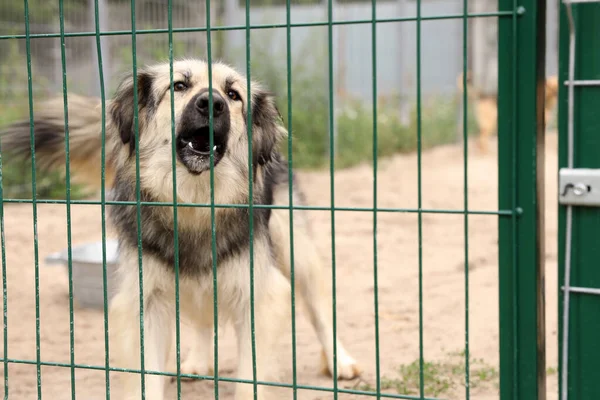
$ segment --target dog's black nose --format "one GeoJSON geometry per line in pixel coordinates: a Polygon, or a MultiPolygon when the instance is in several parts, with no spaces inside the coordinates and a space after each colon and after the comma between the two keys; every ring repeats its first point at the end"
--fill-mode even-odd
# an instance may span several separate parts
{"type": "MultiPolygon", "coordinates": [[[[198,96],[196,100],[196,107],[199,111],[202,116],[209,117],[209,92],[207,91],[198,96]]],[[[213,116],[215,117],[219,116],[224,112],[226,108],[226,104],[224,99],[217,91],[213,91],[213,116]]]]}

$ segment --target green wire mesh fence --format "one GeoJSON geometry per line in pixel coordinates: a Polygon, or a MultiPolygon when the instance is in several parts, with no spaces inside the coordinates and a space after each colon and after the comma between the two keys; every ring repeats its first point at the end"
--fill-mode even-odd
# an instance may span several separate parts
{"type": "MultiPolygon", "coordinates": [[[[59,33],[32,33],[30,26],[30,0],[24,0],[25,34],[0,35],[0,42],[25,41],[31,145],[31,199],[5,197],[0,184],[0,220],[2,231],[4,334],[3,354],[4,398],[13,398],[13,387],[9,379],[10,364],[30,364],[36,367],[37,398],[42,399],[42,368],[51,366],[70,369],[70,398],[76,398],[77,388],[76,370],[83,369],[103,371],[106,384],[105,398],[111,398],[111,372],[138,372],[143,393],[147,374],[175,378],[177,398],[181,398],[183,377],[214,381],[214,399],[224,397],[218,382],[244,382],[253,386],[256,399],[258,386],[274,386],[289,389],[294,400],[308,390],[330,393],[334,399],[348,395],[382,398],[428,399],[424,338],[424,298],[427,294],[423,286],[423,216],[445,214],[462,216],[464,228],[464,352],[463,379],[465,399],[471,397],[469,242],[469,220],[473,215],[499,219],[500,291],[500,394],[503,399],[534,398],[543,390],[544,363],[536,355],[543,331],[543,311],[539,310],[541,265],[537,244],[540,240],[538,179],[540,156],[538,147],[540,124],[535,111],[542,106],[536,98],[536,82],[543,78],[543,55],[543,40],[536,39],[545,26],[542,16],[545,12],[543,2],[534,0],[499,0],[497,12],[469,13],[469,0],[462,0],[462,13],[442,15],[422,15],[422,0],[416,0],[416,15],[391,18],[379,15],[377,1],[370,1],[370,14],[359,19],[339,20],[334,18],[334,0],[326,1],[326,21],[292,23],[293,8],[290,0],[285,1],[286,23],[252,24],[250,0],[244,3],[245,25],[212,24],[212,10],[218,2],[205,1],[205,26],[180,28],[173,27],[173,0],[163,4],[169,22],[166,29],[137,29],[136,0],[130,3],[131,29],[107,31],[101,29],[99,0],[93,0],[95,31],[65,32],[65,0],[58,1],[59,33]],[[213,189],[209,205],[177,201],[176,134],[173,76],[176,33],[193,33],[205,37],[207,60],[213,60],[213,36],[221,32],[242,31],[245,35],[244,72],[248,78],[247,97],[252,95],[251,32],[255,30],[285,29],[286,65],[287,107],[284,111],[288,132],[295,132],[293,115],[305,105],[294,101],[292,94],[292,40],[294,29],[323,27],[327,35],[327,114],[330,197],[328,206],[295,205],[291,185],[288,196],[289,206],[250,204],[216,204],[213,189]],[[379,129],[378,110],[381,106],[377,73],[372,73],[371,111],[372,123],[365,135],[371,135],[372,181],[372,207],[347,207],[335,206],[336,144],[343,132],[337,133],[336,118],[334,28],[346,25],[370,26],[370,56],[372,72],[378,70],[378,25],[413,22],[416,30],[416,101],[417,207],[381,207],[378,198],[381,188],[378,183],[379,129]],[[499,27],[499,117],[499,210],[469,209],[469,114],[465,106],[461,115],[463,163],[463,205],[461,209],[424,208],[422,188],[423,125],[426,121],[422,111],[422,30],[425,21],[458,20],[462,25],[462,104],[468,104],[468,40],[470,21],[480,18],[497,19],[499,27]],[[333,378],[330,387],[299,384],[296,358],[299,352],[296,334],[296,303],[294,261],[294,214],[292,210],[322,211],[330,213],[333,338],[337,337],[337,283],[340,279],[336,265],[336,212],[368,213],[372,215],[373,281],[373,319],[364,322],[372,325],[375,339],[374,370],[374,388],[343,387],[333,378]],[[255,338],[252,339],[253,380],[240,380],[219,374],[219,338],[217,276],[216,211],[220,208],[247,208],[250,231],[250,300],[254,303],[253,223],[256,209],[289,209],[291,282],[291,345],[292,351],[291,382],[262,382],[257,379],[255,338]],[[105,167],[108,84],[103,73],[106,67],[101,39],[110,36],[131,36],[132,76],[137,76],[138,37],[157,34],[167,35],[170,85],[173,202],[149,202],[142,199],[140,183],[140,154],[135,150],[136,187],[135,202],[109,200],[105,167]],[[111,366],[108,313],[110,299],[106,290],[103,297],[104,366],[76,363],[72,246],[72,205],[100,205],[102,226],[103,288],[108,286],[106,207],[136,206],[140,304],[140,370],[128,370],[111,366]],[[69,139],[65,141],[65,199],[44,199],[37,196],[34,117],[36,109],[32,66],[31,45],[33,40],[53,38],[60,39],[60,52],[65,134],[69,138],[69,79],[66,38],[94,37],[102,115],[102,179],[100,201],[72,198],[69,139]],[[378,256],[378,221],[381,213],[416,214],[418,234],[418,393],[414,395],[390,393],[383,384],[380,348],[380,312],[378,256]],[[179,311],[178,209],[188,207],[210,208],[212,231],[212,260],[214,332],[214,376],[184,374],[181,370],[181,326],[179,311]],[[142,207],[172,207],[174,220],[176,313],[175,336],[176,372],[145,370],[143,278],[142,257],[142,207]],[[41,203],[66,205],[69,296],[69,362],[59,362],[42,358],[37,208],[41,203]],[[26,203],[32,205],[33,217],[36,323],[36,359],[10,358],[8,308],[10,290],[7,286],[5,247],[5,204],[26,203]]],[[[289,181],[294,167],[294,142],[302,139],[289,135],[286,145],[289,181]]],[[[208,62],[209,108],[213,108],[212,65],[208,62]]],[[[252,106],[250,102],[246,111],[248,139],[252,137],[252,106]]],[[[133,125],[137,143],[139,139],[138,108],[134,107],[133,125]]],[[[209,114],[210,150],[214,147],[213,116],[209,114]]],[[[333,376],[337,376],[337,343],[334,339],[333,376]]],[[[211,150],[210,183],[214,189],[214,155],[211,150]]],[[[248,170],[252,171],[253,149],[248,140],[248,170]]],[[[248,190],[252,200],[254,186],[253,174],[248,175],[248,190]]],[[[133,79],[134,104],[138,104],[138,81],[133,79]]],[[[254,334],[254,311],[251,307],[251,325],[254,334]]]]}

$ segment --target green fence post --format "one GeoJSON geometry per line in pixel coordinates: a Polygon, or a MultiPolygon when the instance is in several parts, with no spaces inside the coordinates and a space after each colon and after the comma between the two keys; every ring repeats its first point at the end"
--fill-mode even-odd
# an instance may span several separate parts
{"type": "Polygon", "coordinates": [[[545,399],[544,262],[544,118],[545,60],[545,0],[499,0],[499,11],[513,11],[512,18],[499,18],[498,144],[499,176],[499,209],[513,209],[512,217],[499,216],[500,363],[500,399],[545,399]]]}

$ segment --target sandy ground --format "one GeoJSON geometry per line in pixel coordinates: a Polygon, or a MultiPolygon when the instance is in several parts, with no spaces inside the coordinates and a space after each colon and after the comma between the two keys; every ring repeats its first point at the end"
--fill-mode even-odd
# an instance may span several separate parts
{"type": "MultiPolygon", "coordinates": [[[[412,363],[419,358],[419,283],[418,222],[416,214],[379,212],[378,219],[379,322],[381,374],[393,380],[399,365],[412,363]]],[[[422,216],[423,340],[425,361],[453,362],[458,359],[450,354],[463,350],[465,341],[465,281],[464,216],[431,213],[422,216]]],[[[337,278],[338,329],[343,341],[365,371],[361,381],[340,382],[340,388],[358,388],[375,383],[375,335],[373,265],[373,214],[366,212],[337,212],[335,226],[337,278]]],[[[8,304],[8,358],[36,361],[36,314],[32,207],[28,205],[6,205],[5,211],[6,260],[8,304]]],[[[469,216],[469,345],[472,356],[498,370],[498,275],[497,216],[469,216]]],[[[70,359],[68,282],[65,269],[45,265],[42,258],[66,247],[65,205],[40,205],[38,209],[39,272],[40,356],[44,362],[68,363],[70,359]]],[[[423,209],[462,209],[464,204],[462,146],[441,147],[425,152],[422,157],[423,209]]],[[[547,147],[547,275],[546,282],[548,367],[557,367],[556,266],[556,135],[549,135],[547,147]]],[[[379,162],[377,206],[417,208],[417,155],[400,155],[379,162]]],[[[74,311],[74,358],[77,363],[104,366],[103,312],[76,307],[74,311]]],[[[497,162],[495,153],[483,156],[473,150],[469,158],[469,208],[475,210],[497,210],[497,162]]],[[[332,387],[331,379],[321,375],[318,367],[320,350],[316,337],[300,309],[297,326],[298,360],[298,384],[332,387]]],[[[335,174],[336,206],[373,206],[373,174],[371,166],[363,165],[335,174]]],[[[99,240],[101,236],[100,210],[98,206],[81,205],[72,207],[73,244],[99,240]]],[[[36,365],[10,364],[8,373],[10,399],[33,399],[37,397],[36,365]]],[[[71,369],[59,366],[42,366],[41,373],[43,398],[56,400],[71,398],[71,369]]],[[[78,399],[105,399],[105,371],[77,369],[75,384],[78,399]]],[[[310,205],[330,205],[329,177],[326,171],[299,174],[310,205]]],[[[331,227],[330,212],[311,212],[321,252],[326,259],[331,259],[330,235],[331,227]]],[[[231,330],[221,329],[220,362],[222,375],[231,377],[235,364],[235,348],[231,330]]],[[[213,384],[207,381],[183,382],[183,398],[212,398],[213,384]]],[[[472,388],[472,399],[498,399],[497,381],[492,380],[472,388]]],[[[455,385],[439,397],[457,399],[466,397],[458,377],[455,385]]],[[[300,399],[330,399],[332,394],[316,391],[300,391],[300,399]]],[[[283,381],[291,382],[291,360],[284,360],[281,368],[283,381]]],[[[548,385],[549,399],[556,398],[556,373],[551,373],[548,385]]],[[[220,399],[232,398],[232,384],[221,383],[220,399]]],[[[116,377],[113,373],[110,384],[112,398],[120,399],[116,377]]],[[[287,332],[279,349],[285,355],[292,336],[287,332]]],[[[356,395],[340,395],[339,399],[370,398],[356,395]]],[[[278,398],[290,398],[289,391],[283,391],[278,398]]],[[[175,386],[170,384],[167,391],[174,397],[175,386]]]]}

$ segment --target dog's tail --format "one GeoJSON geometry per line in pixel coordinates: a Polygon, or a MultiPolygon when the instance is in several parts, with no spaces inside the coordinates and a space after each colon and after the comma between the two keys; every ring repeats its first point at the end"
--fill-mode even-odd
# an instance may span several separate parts
{"type": "MultiPolygon", "coordinates": [[[[69,155],[70,168],[75,181],[98,188],[101,184],[102,144],[102,114],[99,99],[74,95],[69,95],[68,102],[68,121],[69,155]]],[[[62,97],[57,97],[43,102],[36,108],[33,122],[34,132],[36,165],[44,169],[58,168],[64,171],[66,162],[64,101],[62,97]]],[[[0,132],[0,137],[3,155],[13,155],[19,158],[26,159],[31,158],[30,121],[24,120],[8,126],[0,132]]],[[[105,171],[106,187],[110,187],[114,178],[114,170],[110,161],[109,141],[106,141],[106,166],[105,171]]]]}

